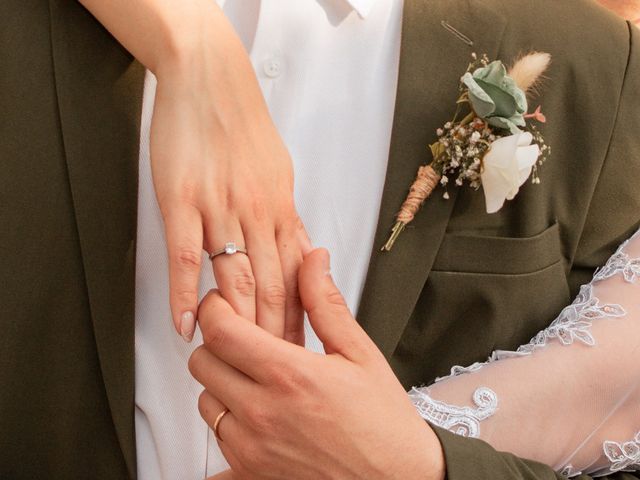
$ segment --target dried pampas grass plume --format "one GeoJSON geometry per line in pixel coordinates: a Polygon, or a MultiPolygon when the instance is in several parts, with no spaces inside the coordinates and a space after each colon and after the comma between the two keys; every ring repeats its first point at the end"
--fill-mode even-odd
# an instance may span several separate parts
{"type": "Polygon", "coordinates": [[[508,73],[515,81],[519,88],[528,94],[535,90],[542,78],[542,76],[548,67],[551,61],[551,55],[547,53],[537,52],[533,52],[523,56],[515,62],[508,73]]]}

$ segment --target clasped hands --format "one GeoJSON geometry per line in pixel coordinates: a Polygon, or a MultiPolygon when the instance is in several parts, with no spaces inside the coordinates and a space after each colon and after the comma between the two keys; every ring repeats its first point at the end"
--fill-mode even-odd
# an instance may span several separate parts
{"type": "Polygon", "coordinates": [[[194,352],[189,365],[192,374],[205,388],[199,403],[200,412],[211,427],[225,407],[229,410],[219,424],[220,446],[232,469],[217,478],[260,479],[301,479],[400,478],[443,479],[444,465],[441,448],[433,431],[420,418],[381,353],[354,320],[329,275],[328,254],[322,250],[311,251],[310,242],[295,209],[293,195],[293,170],[289,154],[271,119],[246,51],[221,10],[212,2],[202,2],[201,7],[181,10],[184,17],[177,25],[190,24],[193,28],[176,28],[166,52],[151,48],[134,49],[158,79],[151,130],[151,165],[155,190],[164,222],[169,257],[170,301],[175,328],[189,342],[194,335],[196,312],[205,343],[194,352]],[[197,289],[204,250],[215,251],[231,240],[247,250],[249,255],[217,255],[212,264],[219,291],[210,292],[198,307],[197,289]],[[306,351],[303,347],[303,307],[326,350],[327,356],[306,351]]]}
{"type": "Polygon", "coordinates": [[[212,477],[216,479],[320,479],[399,478],[444,479],[444,461],[440,444],[431,428],[421,419],[383,356],[352,316],[329,273],[329,257],[327,251],[319,249],[307,254],[300,268],[298,286],[302,305],[308,314],[311,325],[324,345],[326,356],[308,351],[301,346],[277,337],[237,314],[228,302],[216,291],[211,291],[203,300],[198,311],[198,319],[205,343],[195,350],[188,365],[191,373],[205,388],[199,400],[199,412],[211,427],[224,408],[229,410],[217,427],[220,448],[233,470],[212,477]]]}

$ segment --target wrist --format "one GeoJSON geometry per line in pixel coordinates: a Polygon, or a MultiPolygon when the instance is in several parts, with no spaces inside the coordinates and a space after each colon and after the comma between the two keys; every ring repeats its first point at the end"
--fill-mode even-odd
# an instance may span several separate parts
{"type": "Polygon", "coordinates": [[[422,429],[421,434],[415,444],[418,450],[414,453],[416,461],[408,478],[419,478],[427,480],[444,480],[446,476],[446,465],[444,453],[442,446],[437,436],[429,424],[420,419],[422,429]]]}
{"type": "Polygon", "coordinates": [[[425,421],[425,426],[428,431],[429,442],[427,447],[428,455],[428,464],[426,468],[429,473],[427,477],[430,480],[444,480],[446,476],[446,465],[444,451],[440,442],[437,436],[430,426],[425,421]]]}
{"type": "MultiPolygon", "coordinates": [[[[177,99],[184,98],[190,103],[195,96],[200,107],[205,107],[223,130],[230,131],[250,125],[254,126],[271,124],[270,117],[249,57],[235,31],[221,10],[217,6],[208,13],[205,20],[189,20],[190,24],[195,24],[193,28],[175,28],[167,34],[169,47],[162,50],[152,71],[158,80],[158,87],[168,92],[177,99]]],[[[173,22],[175,26],[181,22],[173,22]]]]}
{"type": "Polygon", "coordinates": [[[147,66],[157,77],[173,76],[177,74],[187,74],[200,65],[216,66],[223,67],[235,64],[240,59],[248,58],[245,50],[232,25],[215,1],[205,0],[197,0],[188,2],[181,2],[180,7],[162,11],[153,22],[160,31],[161,40],[154,50],[154,54],[147,66]]]}

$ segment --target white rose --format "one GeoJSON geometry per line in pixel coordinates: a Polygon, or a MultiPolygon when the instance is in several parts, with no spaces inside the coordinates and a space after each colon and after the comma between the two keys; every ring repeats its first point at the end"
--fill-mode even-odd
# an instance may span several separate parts
{"type": "Polygon", "coordinates": [[[481,175],[482,184],[485,195],[487,213],[494,213],[500,210],[506,200],[512,200],[518,192],[520,187],[528,178],[531,174],[532,168],[536,163],[540,153],[538,145],[530,145],[533,139],[531,133],[520,133],[498,139],[492,143],[490,149],[484,157],[483,168],[481,175]]]}

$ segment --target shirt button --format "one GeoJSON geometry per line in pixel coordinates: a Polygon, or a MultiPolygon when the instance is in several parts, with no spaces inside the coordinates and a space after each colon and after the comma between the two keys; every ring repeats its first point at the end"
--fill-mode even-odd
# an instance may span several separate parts
{"type": "Polygon", "coordinates": [[[282,67],[281,62],[277,59],[269,59],[264,62],[263,66],[263,70],[266,76],[270,78],[276,78],[280,75],[282,71],[282,67]]]}

